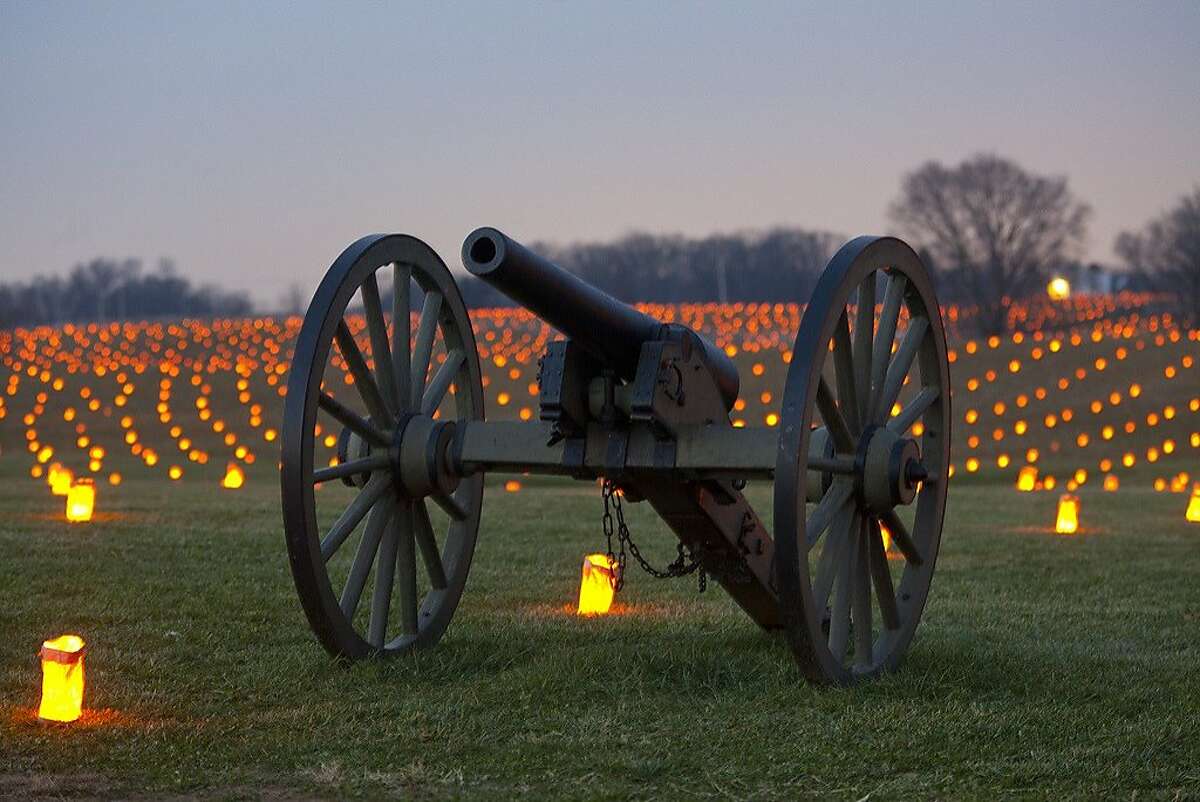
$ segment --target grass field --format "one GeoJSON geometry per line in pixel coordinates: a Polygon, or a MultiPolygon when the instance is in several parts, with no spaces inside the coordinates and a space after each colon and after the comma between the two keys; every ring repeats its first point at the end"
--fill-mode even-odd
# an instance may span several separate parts
{"type": "MultiPolygon", "coordinates": [[[[933,592],[914,645],[899,673],[847,690],[805,685],[782,639],[760,632],[715,585],[699,596],[693,581],[660,582],[633,574],[615,615],[585,620],[572,615],[580,557],[602,543],[596,487],[527,477],[516,494],[491,479],[467,593],[446,638],[433,652],[382,664],[334,665],[306,628],[286,566],[272,446],[262,432],[278,422],[277,404],[259,370],[243,401],[229,371],[205,374],[210,393],[176,377],[170,407],[209,460],[191,462],[154,411],[156,372],[148,371],[123,403],[141,434],[163,457],[154,467],[122,445],[121,411],[109,405],[116,376],[76,376],[47,356],[49,380],[21,372],[0,429],[0,795],[16,797],[409,795],[420,798],[1030,798],[1195,798],[1200,795],[1200,584],[1200,525],[1184,521],[1187,491],[1200,467],[1197,335],[1143,319],[1118,338],[1061,337],[955,348],[955,474],[933,592]],[[70,728],[37,724],[38,644],[61,631],[78,631],[89,640],[87,712],[70,728]],[[95,443],[104,443],[96,521],[68,525],[24,444],[31,426],[82,474],[95,443]],[[1012,479],[1033,448],[1037,465],[1064,488],[1081,468],[1082,532],[1070,537],[1052,533],[1058,490],[1018,494],[1012,479]],[[218,481],[238,444],[252,444],[245,488],[222,491],[218,481]],[[200,396],[239,433],[233,445],[197,414],[200,396]],[[89,384],[105,402],[89,411],[78,389],[89,384]],[[63,392],[36,400],[56,376],[65,376],[63,392]],[[1119,491],[1102,491],[1100,476],[1119,476],[1119,491]],[[175,461],[186,469],[179,482],[165,475],[175,461]],[[86,420],[88,444],[71,443],[86,420]]],[[[770,410],[785,368],[776,352],[746,350],[738,356],[747,380],[745,417],[754,425],[770,410]]],[[[673,539],[643,505],[628,509],[635,537],[660,565],[674,555],[673,539]]],[[[489,392],[518,394],[532,378],[491,361],[489,392]]],[[[10,345],[4,364],[39,362],[10,345]]],[[[488,414],[516,415],[523,403],[494,404],[488,414]]],[[[769,511],[769,497],[751,490],[758,508],[769,511]]]]}

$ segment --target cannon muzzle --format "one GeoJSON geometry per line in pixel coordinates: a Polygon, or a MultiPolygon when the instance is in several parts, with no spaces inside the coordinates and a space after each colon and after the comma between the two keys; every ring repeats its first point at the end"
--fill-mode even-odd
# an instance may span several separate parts
{"type": "Polygon", "coordinates": [[[727,409],[731,409],[737,397],[740,383],[737,368],[729,357],[712,343],[687,327],[677,324],[665,324],[615,299],[569,272],[536,254],[496,229],[485,226],[474,231],[463,241],[462,256],[464,267],[558,329],[626,381],[634,379],[643,343],[657,340],[692,338],[702,349],[727,409]]]}

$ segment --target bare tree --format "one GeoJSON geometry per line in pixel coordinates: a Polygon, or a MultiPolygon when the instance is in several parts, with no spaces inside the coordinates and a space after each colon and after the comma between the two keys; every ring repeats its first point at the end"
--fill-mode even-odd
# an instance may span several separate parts
{"type": "Polygon", "coordinates": [[[1115,250],[1134,272],[1151,287],[1177,302],[1180,310],[1184,315],[1193,319],[1200,311],[1200,185],[1192,193],[1181,198],[1177,206],[1149,223],[1139,232],[1124,232],[1116,239],[1115,250]]]}
{"type": "Polygon", "coordinates": [[[903,178],[900,197],[889,208],[893,220],[930,256],[939,270],[939,280],[949,296],[978,305],[980,325],[989,334],[1005,329],[1008,301],[1031,293],[1041,288],[1051,269],[1074,256],[1082,244],[1090,209],[1071,194],[1065,177],[1036,176],[1003,157],[979,154],[951,168],[930,161],[903,178]]]}

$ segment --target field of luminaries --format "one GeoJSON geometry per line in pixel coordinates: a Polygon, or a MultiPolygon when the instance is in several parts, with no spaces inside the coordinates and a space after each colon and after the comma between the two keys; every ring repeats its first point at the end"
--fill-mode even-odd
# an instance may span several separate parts
{"type": "MultiPolygon", "coordinates": [[[[301,319],[264,319],[93,324],[0,333],[4,375],[0,408],[6,464],[24,467],[26,491],[44,501],[44,515],[65,514],[64,492],[78,478],[97,485],[97,515],[114,514],[130,491],[117,489],[127,480],[158,480],[234,490],[275,481],[278,464],[278,434],[291,350],[301,319]]],[[[1195,366],[1198,332],[1179,328],[1169,314],[1154,313],[1145,296],[1086,296],[1064,305],[1042,303],[1014,308],[1012,333],[980,339],[959,335],[958,309],[948,309],[953,384],[954,441],[951,477],[1016,486],[1023,470],[1032,477],[1020,483],[1020,490],[1064,492],[1150,488],[1173,494],[1189,493],[1200,447],[1200,374],[1195,366]]],[[[739,364],[743,388],[731,416],[734,426],[778,426],[782,389],[802,308],[780,304],[643,305],[643,310],[665,321],[680,321],[709,335],[739,364]]],[[[521,309],[491,309],[474,312],[488,419],[530,420],[538,417],[538,357],[557,332],[521,309]]],[[[332,463],[336,462],[336,431],[317,431],[332,463]]],[[[350,321],[368,355],[370,350],[362,317],[350,321]]],[[[347,386],[354,381],[341,360],[334,358],[347,386]]]]}
{"type": "MultiPolygon", "coordinates": [[[[1117,786],[1153,796],[1200,786],[1196,632],[1200,510],[1200,330],[1180,325],[1153,297],[1087,296],[1014,305],[1004,336],[974,337],[971,310],[947,309],[954,419],[949,507],[931,600],[911,653],[898,673],[857,689],[823,690],[803,683],[784,644],[758,631],[717,586],[699,595],[694,579],[666,583],[632,575],[609,617],[574,616],[581,556],[603,549],[600,490],[592,484],[517,475],[489,477],[478,545],[466,593],[447,637],[433,652],[382,664],[333,665],[311,635],[296,599],[283,542],[278,478],[281,414],[298,317],[108,323],[0,332],[0,755],[0,793],[110,796],[135,787],[171,791],[217,788],[234,796],[274,793],[538,796],[566,782],[592,784],[594,798],[635,796],[643,777],[668,778],[681,796],[769,796],[786,787],[793,797],[875,787],[885,796],[935,795],[952,782],[988,792],[1105,793],[1117,786]],[[85,714],[70,728],[37,725],[41,640],[78,632],[88,644],[85,714]],[[1075,525],[1058,520],[1065,496],[1074,501],[1075,525]],[[753,757],[745,768],[717,758],[733,751],[753,757]]],[[[790,304],[642,306],[650,314],[701,329],[735,360],[743,377],[733,425],[778,427],[781,395],[802,310],[790,304]]],[[[538,357],[555,332],[518,309],[474,311],[488,419],[538,418],[538,357]]],[[[674,540],[644,505],[626,505],[631,527],[644,552],[660,565],[674,557],[674,540]]],[[[337,430],[318,430],[319,461],[337,464],[337,430]]],[[[352,317],[349,325],[369,353],[365,321],[352,317]]],[[[337,358],[334,384],[353,380],[337,358]]],[[[770,497],[750,495],[766,515],[770,497]]]]}

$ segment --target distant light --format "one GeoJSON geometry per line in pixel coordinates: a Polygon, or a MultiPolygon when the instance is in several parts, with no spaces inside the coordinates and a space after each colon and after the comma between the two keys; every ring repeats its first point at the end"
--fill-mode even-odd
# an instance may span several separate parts
{"type": "Polygon", "coordinates": [[[1079,519],[1079,499],[1075,496],[1065,493],[1059,500],[1055,531],[1060,534],[1073,534],[1078,531],[1079,519]]]}
{"type": "Polygon", "coordinates": [[[1018,474],[1017,489],[1023,492],[1030,492],[1034,490],[1037,484],[1038,470],[1035,466],[1028,465],[1021,468],[1018,474]]]}
{"type": "Polygon", "coordinates": [[[72,471],[56,463],[50,466],[48,477],[48,482],[51,488],[53,495],[60,496],[67,496],[74,479],[72,471]]]}
{"type": "Polygon", "coordinates": [[[222,480],[222,487],[228,489],[237,489],[242,487],[244,483],[244,473],[237,464],[230,462],[227,466],[227,471],[222,480]]]}
{"type": "Polygon", "coordinates": [[[1066,300],[1070,297],[1071,291],[1070,283],[1064,278],[1060,276],[1052,279],[1047,286],[1047,293],[1050,299],[1056,301],[1066,300]]]}
{"type": "Polygon", "coordinates": [[[1200,523],[1200,484],[1193,488],[1193,489],[1186,512],[1186,520],[1190,522],[1195,522],[1200,523]]]}
{"type": "Polygon", "coordinates": [[[91,520],[93,515],[95,498],[95,486],[91,479],[81,479],[72,484],[67,494],[66,505],[66,517],[69,522],[86,522],[91,520]]]}

